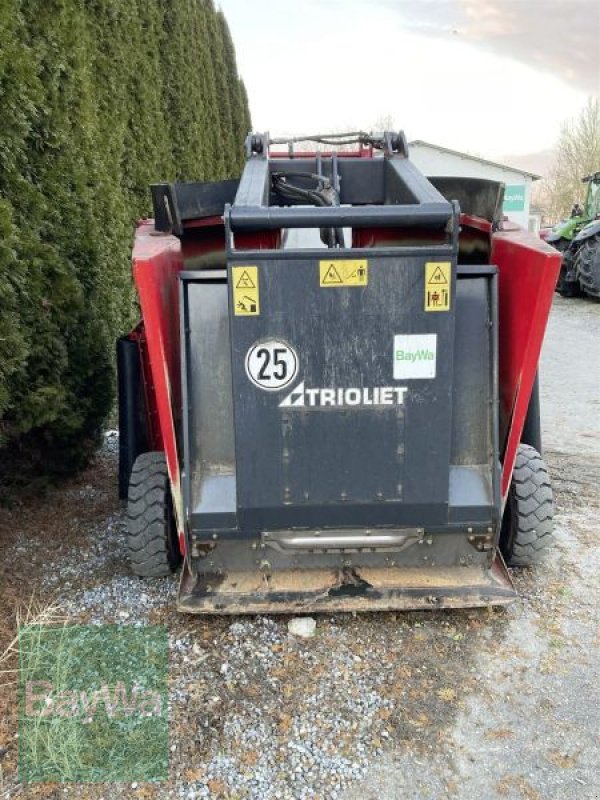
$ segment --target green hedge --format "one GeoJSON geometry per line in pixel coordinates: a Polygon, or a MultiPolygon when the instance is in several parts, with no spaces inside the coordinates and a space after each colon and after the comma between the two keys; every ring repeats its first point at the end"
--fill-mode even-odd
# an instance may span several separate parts
{"type": "Polygon", "coordinates": [[[134,318],[134,299],[130,275],[130,252],[134,220],[150,212],[148,184],[162,180],[212,180],[239,174],[244,135],[251,128],[246,93],[237,72],[234,49],[225,18],[208,0],[11,0],[0,0],[0,467],[25,464],[44,470],[71,470],[84,462],[110,409],[114,398],[114,339],[134,318]]]}

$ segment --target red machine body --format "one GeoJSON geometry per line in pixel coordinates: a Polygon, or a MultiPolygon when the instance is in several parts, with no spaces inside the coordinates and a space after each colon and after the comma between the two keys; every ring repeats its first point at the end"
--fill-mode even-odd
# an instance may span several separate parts
{"type": "MultiPolygon", "coordinates": [[[[128,336],[139,349],[144,390],[146,421],[150,448],[165,453],[181,554],[186,556],[186,525],[182,496],[180,431],[182,412],[181,335],[179,274],[203,259],[225,259],[227,229],[222,215],[217,215],[183,221],[179,235],[157,231],[152,220],[142,221],[137,227],[133,252],[133,274],[139,297],[143,320],[128,336]]],[[[489,219],[463,213],[460,217],[458,264],[476,250],[498,269],[498,366],[502,503],[506,503],[518,448],[522,438],[560,264],[560,254],[538,237],[506,221],[499,231],[489,219]]],[[[363,227],[352,230],[352,246],[367,254],[369,248],[403,237],[414,242],[420,235],[418,231],[363,227]]],[[[238,253],[245,250],[277,249],[281,243],[281,230],[235,234],[235,248],[238,253]]],[[[337,152],[337,159],[370,159],[376,157],[372,147],[361,146],[354,152],[337,152]]],[[[270,160],[277,160],[278,153],[270,153],[270,160]]],[[[299,153],[299,159],[315,155],[299,153]]]]}

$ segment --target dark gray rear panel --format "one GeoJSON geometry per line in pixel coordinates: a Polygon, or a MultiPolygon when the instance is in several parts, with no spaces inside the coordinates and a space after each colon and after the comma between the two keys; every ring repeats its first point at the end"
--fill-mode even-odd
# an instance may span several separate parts
{"type": "Polygon", "coordinates": [[[239,515],[242,526],[256,529],[307,525],[445,524],[447,514],[452,408],[454,313],[424,313],[424,258],[369,258],[367,287],[320,288],[318,259],[295,257],[261,263],[261,316],[254,317],[232,316],[233,383],[239,515]],[[298,354],[299,370],[296,385],[304,383],[305,390],[389,387],[407,389],[403,405],[346,407],[310,406],[307,394],[304,407],[281,408],[279,404],[289,392],[266,392],[249,382],[244,366],[245,354],[254,343],[271,337],[291,344],[298,354]],[[394,338],[395,334],[437,334],[437,378],[400,382],[393,378],[394,338]]]}
{"type": "Polygon", "coordinates": [[[336,528],[411,527],[440,532],[470,526],[497,528],[497,495],[495,285],[494,268],[472,269],[457,280],[454,264],[451,311],[424,311],[424,265],[427,260],[452,260],[435,255],[370,255],[364,251],[350,257],[369,257],[367,287],[319,287],[319,255],[293,253],[261,258],[259,253],[229,265],[257,266],[260,286],[260,315],[230,316],[231,296],[225,276],[208,284],[193,273],[183,275],[184,395],[189,413],[184,427],[185,497],[188,518],[199,539],[209,539],[216,530],[220,537],[255,537],[266,530],[336,528]],[[265,391],[250,381],[245,369],[246,355],[254,343],[273,338],[292,345],[298,356],[298,373],[293,383],[280,391],[265,391]],[[437,335],[436,378],[393,379],[394,335],[437,335]],[[371,389],[390,386],[407,390],[401,405],[309,406],[307,389],[371,389]],[[304,406],[281,407],[279,403],[304,384],[304,406]]]}

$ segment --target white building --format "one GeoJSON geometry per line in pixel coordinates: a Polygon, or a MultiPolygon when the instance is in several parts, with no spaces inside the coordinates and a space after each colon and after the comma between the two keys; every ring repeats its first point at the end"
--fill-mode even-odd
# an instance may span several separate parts
{"type": "Polygon", "coordinates": [[[420,140],[416,140],[409,143],[410,159],[421,172],[429,177],[470,177],[486,179],[505,183],[504,214],[511,220],[529,230],[536,230],[539,225],[538,216],[530,214],[531,194],[532,181],[539,180],[541,176],[471,155],[456,151],[420,140]]]}

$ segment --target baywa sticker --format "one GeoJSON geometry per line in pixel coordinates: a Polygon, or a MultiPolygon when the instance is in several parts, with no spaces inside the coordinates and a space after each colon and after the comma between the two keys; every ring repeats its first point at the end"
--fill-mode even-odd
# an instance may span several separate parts
{"type": "Polygon", "coordinates": [[[387,386],[375,387],[323,388],[306,388],[304,381],[299,384],[279,403],[279,407],[290,408],[300,408],[331,407],[346,408],[350,407],[359,408],[387,406],[400,406],[404,404],[404,398],[407,391],[407,387],[393,387],[387,386]]]}
{"type": "Polygon", "coordinates": [[[436,377],[437,334],[412,334],[408,335],[394,335],[394,350],[393,373],[394,379],[432,379],[436,377]]]}

